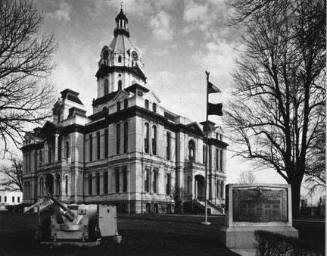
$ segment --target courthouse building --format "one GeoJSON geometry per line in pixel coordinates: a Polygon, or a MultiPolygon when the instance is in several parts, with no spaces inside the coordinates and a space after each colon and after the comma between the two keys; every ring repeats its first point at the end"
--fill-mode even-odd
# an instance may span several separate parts
{"type": "Polygon", "coordinates": [[[221,128],[210,122],[200,124],[172,112],[161,106],[159,97],[148,88],[139,51],[130,40],[130,36],[127,17],[121,9],[115,20],[114,37],[109,45],[102,48],[94,86],[97,96],[92,102],[93,114],[87,116],[85,108],[79,97],[79,93],[68,89],[61,92],[61,98],[53,105],[53,118],[40,127],[25,135],[24,144],[22,148],[24,163],[24,204],[32,203],[49,193],[63,202],[72,203],[95,203],[116,204],[119,212],[174,212],[176,207],[192,210],[194,206],[200,207],[203,203],[205,195],[205,167],[204,163],[205,153],[204,126],[209,129],[208,148],[208,192],[209,206],[214,210],[219,210],[224,202],[224,182],[226,178],[225,162],[225,150],[228,145],[224,142],[221,128]]]}

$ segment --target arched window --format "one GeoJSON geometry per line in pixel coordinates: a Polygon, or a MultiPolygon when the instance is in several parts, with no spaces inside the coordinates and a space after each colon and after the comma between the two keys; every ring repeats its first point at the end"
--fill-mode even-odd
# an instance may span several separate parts
{"type": "Polygon", "coordinates": [[[122,56],[120,54],[118,57],[118,63],[121,63],[122,61],[122,56]]]}
{"type": "Polygon", "coordinates": [[[57,195],[61,195],[61,183],[60,176],[58,173],[56,176],[56,193],[57,195]]]}
{"type": "Polygon", "coordinates": [[[124,125],[124,147],[123,145],[124,149],[124,153],[127,153],[128,151],[128,122],[125,122],[124,125]]]}
{"type": "Polygon", "coordinates": [[[144,145],[144,149],[145,153],[149,153],[149,124],[147,123],[145,123],[145,130],[144,145]]]}
{"type": "Polygon", "coordinates": [[[149,107],[149,102],[146,98],[145,103],[145,109],[147,109],[148,111],[149,107]]]}
{"type": "Polygon", "coordinates": [[[157,111],[157,107],[156,103],[153,103],[152,106],[153,112],[156,112],[157,111]]]}
{"type": "Polygon", "coordinates": [[[109,54],[108,50],[105,50],[103,53],[103,59],[107,60],[109,56],[109,54]]]}
{"type": "Polygon", "coordinates": [[[193,140],[190,140],[189,143],[188,147],[189,149],[189,160],[191,161],[195,161],[195,144],[193,140]]]}
{"type": "Polygon", "coordinates": [[[107,95],[109,91],[109,84],[108,79],[105,79],[104,82],[104,95],[107,95]]]}
{"type": "Polygon", "coordinates": [[[118,89],[119,91],[122,90],[122,80],[118,80],[118,89]]]}
{"type": "Polygon", "coordinates": [[[157,152],[157,150],[156,152],[157,146],[157,128],[158,127],[154,126],[152,128],[152,152],[155,156],[157,152]]]}

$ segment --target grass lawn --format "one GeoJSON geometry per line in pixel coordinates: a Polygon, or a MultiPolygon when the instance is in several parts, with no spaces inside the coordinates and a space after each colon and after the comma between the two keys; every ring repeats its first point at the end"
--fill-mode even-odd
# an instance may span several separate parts
{"type": "MultiPolygon", "coordinates": [[[[209,221],[213,224],[209,226],[205,226],[199,223],[204,219],[198,216],[158,215],[118,215],[118,226],[119,232],[123,237],[123,242],[118,245],[112,243],[93,248],[84,248],[66,247],[52,248],[41,246],[33,239],[34,232],[36,227],[36,215],[30,215],[13,214],[6,212],[0,212],[0,255],[98,255],[140,255],[144,256],[149,255],[236,255],[218,242],[218,228],[223,225],[224,217],[209,217],[209,221]]],[[[324,249],[324,223],[318,223],[313,227],[307,223],[297,223],[299,229],[304,231],[302,235],[304,239],[312,238],[311,240],[324,249]]]]}

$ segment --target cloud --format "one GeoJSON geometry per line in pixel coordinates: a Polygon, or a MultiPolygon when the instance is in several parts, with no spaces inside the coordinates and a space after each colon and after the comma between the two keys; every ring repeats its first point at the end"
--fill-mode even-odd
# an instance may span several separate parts
{"type": "Polygon", "coordinates": [[[216,33],[224,28],[225,26],[230,8],[229,7],[224,0],[212,0],[208,1],[190,0],[184,0],[185,5],[183,18],[185,25],[182,29],[183,34],[188,34],[193,31],[201,31],[205,34],[206,38],[212,37],[212,34],[216,33]]]}
{"type": "Polygon", "coordinates": [[[184,20],[187,22],[195,22],[201,20],[207,15],[208,10],[208,6],[206,5],[202,5],[190,2],[186,6],[184,12],[184,20]]]}
{"type": "Polygon", "coordinates": [[[58,7],[59,7],[56,11],[47,13],[46,16],[53,19],[57,19],[57,20],[66,22],[71,20],[71,7],[68,3],[64,2],[61,2],[58,7]]]}
{"type": "Polygon", "coordinates": [[[224,92],[229,92],[232,82],[232,78],[230,74],[235,66],[234,58],[236,58],[237,54],[236,48],[239,47],[235,44],[231,44],[224,41],[217,42],[209,42],[202,46],[200,50],[196,52],[192,55],[192,60],[200,65],[204,69],[210,71],[212,75],[214,75],[220,88],[222,88],[224,92]]]}
{"type": "Polygon", "coordinates": [[[149,24],[152,29],[152,32],[155,38],[159,40],[166,41],[171,41],[173,38],[173,30],[171,26],[171,17],[167,12],[161,11],[155,16],[150,20],[149,24]]]}

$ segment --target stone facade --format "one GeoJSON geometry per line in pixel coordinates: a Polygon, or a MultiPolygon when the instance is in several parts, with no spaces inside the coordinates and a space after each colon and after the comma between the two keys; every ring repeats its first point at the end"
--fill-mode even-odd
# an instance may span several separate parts
{"type": "Polygon", "coordinates": [[[24,203],[33,203],[47,193],[51,193],[60,200],[69,203],[108,203],[117,205],[119,212],[174,212],[175,208],[196,200],[204,201],[205,153],[204,126],[208,128],[208,198],[213,205],[219,206],[224,204],[224,186],[226,169],[225,152],[227,145],[223,140],[222,129],[211,122],[199,124],[169,111],[161,106],[159,98],[146,87],[146,78],[142,70],[143,65],[138,50],[129,39],[128,20],[122,10],[116,18],[116,27],[113,40],[109,46],[104,46],[101,52],[97,76],[97,98],[93,100],[93,114],[88,116],[77,92],[67,89],[61,92],[61,98],[54,104],[52,120],[26,134],[22,149],[24,158],[24,203]]]}

